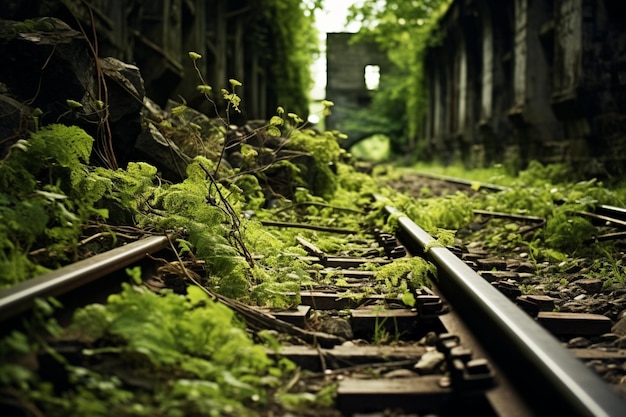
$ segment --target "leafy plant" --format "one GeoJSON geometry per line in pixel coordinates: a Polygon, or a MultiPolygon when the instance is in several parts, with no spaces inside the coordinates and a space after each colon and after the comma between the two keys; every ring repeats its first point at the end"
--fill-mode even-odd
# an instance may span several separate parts
{"type": "Polygon", "coordinates": [[[396,154],[400,154],[412,145],[410,138],[415,138],[419,130],[418,124],[425,107],[425,95],[423,83],[423,54],[427,47],[438,42],[437,22],[450,4],[450,0],[423,0],[416,2],[397,0],[386,1],[382,5],[374,0],[366,0],[351,7],[350,19],[362,25],[356,39],[373,40],[378,43],[394,65],[392,70],[381,79],[381,87],[374,96],[370,113],[377,117],[369,123],[374,126],[386,126],[382,132],[390,136],[392,149],[396,154]],[[389,130],[389,126],[402,126],[404,130],[397,129],[389,130]],[[388,119],[388,123],[381,123],[381,119],[388,119]]]}
{"type": "Polygon", "coordinates": [[[435,266],[431,263],[420,257],[399,258],[392,263],[379,266],[370,267],[376,271],[376,279],[384,283],[387,293],[403,294],[409,290],[413,290],[429,285],[430,278],[435,277],[437,273],[435,266]]]}
{"type": "MultiPolygon", "coordinates": [[[[110,296],[106,305],[94,304],[76,311],[71,327],[66,330],[63,338],[79,338],[84,344],[81,364],[71,364],[63,359],[61,365],[70,383],[60,394],[51,392],[48,383],[19,366],[1,365],[8,372],[3,382],[21,383],[25,389],[19,391],[20,402],[49,415],[100,415],[143,416],[178,413],[201,415],[256,415],[258,410],[273,401],[271,392],[280,386],[284,375],[294,369],[293,364],[283,361],[276,363],[267,356],[262,346],[254,343],[231,310],[209,298],[206,293],[196,287],[189,287],[185,298],[166,291],[158,295],[141,288],[125,284],[121,293],[110,296]],[[129,384],[134,385],[133,391],[127,388],[129,384]],[[106,375],[99,370],[108,368],[106,375]],[[125,369],[132,369],[132,375],[127,373],[125,369]]],[[[31,351],[24,335],[15,332],[0,343],[0,348],[18,353],[31,351]]]]}
{"type": "Polygon", "coordinates": [[[0,229],[0,285],[7,286],[44,272],[78,256],[78,242],[84,225],[88,220],[107,219],[109,210],[95,205],[110,188],[108,180],[93,174],[86,164],[90,156],[93,139],[81,129],[75,126],[52,125],[41,128],[26,141],[20,141],[13,145],[10,155],[0,163],[0,209],[3,219],[0,229]],[[26,253],[33,250],[35,245],[39,245],[38,253],[46,256],[37,261],[26,253]]]}

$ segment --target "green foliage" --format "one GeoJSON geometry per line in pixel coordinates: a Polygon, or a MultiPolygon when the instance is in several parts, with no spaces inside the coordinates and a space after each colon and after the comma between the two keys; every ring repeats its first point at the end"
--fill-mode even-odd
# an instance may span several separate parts
{"type": "Polygon", "coordinates": [[[109,189],[109,182],[91,172],[85,164],[89,159],[93,139],[81,129],[75,126],[49,125],[33,133],[28,140],[19,142],[14,145],[9,156],[0,163],[0,212],[3,220],[0,226],[0,286],[7,286],[42,273],[49,268],[56,268],[59,264],[76,258],[78,241],[84,224],[91,219],[107,219],[108,209],[95,207],[97,203],[109,189]],[[46,258],[38,261],[26,255],[36,245],[46,249],[46,258]]]}
{"type": "Polygon", "coordinates": [[[129,162],[125,170],[121,169],[116,170],[112,170],[104,168],[95,168],[94,175],[106,182],[108,185],[107,193],[103,195],[98,205],[107,208],[110,213],[110,222],[113,224],[126,225],[137,223],[141,224],[142,214],[146,212],[148,206],[147,203],[152,194],[156,192],[155,187],[157,169],[153,166],[144,162],[129,162]]]}
{"type": "Polygon", "coordinates": [[[232,184],[240,189],[240,193],[243,197],[245,206],[249,210],[258,210],[262,208],[265,203],[265,198],[257,177],[249,174],[236,176],[232,184]]]}
{"type": "MultiPolygon", "coordinates": [[[[156,415],[241,416],[259,415],[261,409],[273,400],[271,393],[283,383],[283,377],[295,367],[288,360],[276,363],[267,356],[264,347],[254,343],[230,308],[214,301],[198,287],[190,287],[185,298],[166,291],[159,295],[124,283],[122,293],[110,296],[106,305],[94,304],[76,311],[71,327],[62,336],[65,340],[78,337],[84,344],[82,364],[70,364],[61,358],[60,369],[64,369],[69,384],[52,391],[49,382],[38,377],[19,364],[0,363],[2,386],[13,385],[12,395],[20,402],[49,416],[85,415],[94,416],[152,416],[156,415]]],[[[0,349],[3,358],[31,352],[32,348],[27,336],[17,331],[0,340],[0,349]]]]}
{"type": "Polygon", "coordinates": [[[545,226],[545,243],[548,247],[573,252],[582,247],[584,242],[589,241],[596,233],[596,229],[588,220],[581,217],[572,212],[568,207],[560,206],[555,209],[545,226]]]}
{"type": "Polygon", "coordinates": [[[587,274],[591,277],[598,276],[605,280],[604,286],[609,287],[616,284],[623,287],[626,283],[626,267],[624,264],[624,258],[617,259],[613,254],[612,248],[600,247],[599,252],[602,256],[594,260],[594,263],[590,269],[593,273],[587,274]]]}
{"type": "Polygon", "coordinates": [[[415,137],[419,130],[419,122],[426,107],[425,90],[423,84],[423,58],[426,48],[438,42],[437,23],[439,18],[443,14],[452,0],[422,0],[409,2],[402,0],[388,0],[383,3],[373,0],[366,0],[351,7],[350,19],[360,23],[362,28],[359,32],[360,39],[376,41],[387,54],[394,66],[390,73],[382,75],[380,88],[374,97],[371,111],[379,119],[373,121],[373,126],[384,127],[380,132],[390,136],[392,148],[395,152],[402,151],[407,145],[403,140],[415,137]],[[402,126],[405,130],[393,129],[389,131],[389,126],[402,126]],[[386,118],[389,123],[383,123],[386,118]]]}
{"type": "Polygon", "coordinates": [[[435,277],[437,272],[434,265],[422,258],[418,257],[396,259],[393,263],[380,266],[376,268],[376,280],[384,282],[387,293],[404,294],[409,290],[413,290],[429,285],[430,278],[435,277]]]}
{"type": "Polygon", "coordinates": [[[409,196],[401,195],[394,199],[393,204],[398,210],[405,214],[426,231],[434,235],[447,235],[441,229],[448,229],[457,230],[466,225],[473,219],[473,209],[471,199],[465,194],[460,192],[450,195],[426,199],[415,199],[409,196]]]}
{"type": "Polygon", "coordinates": [[[262,51],[260,67],[267,70],[268,98],[274,102],[274,107],[280,105],[299,115],[308,116],[308,96],[312,83],[310,69],[314,55],[318,50],[317,34],[313,24],[313,9],[320,6],[317,1],[307,8],[307,3],[299,0],[260,0],[252,4],[253,10],[251,14],[253,20],[248,24],[247,29],[251,43],[250,50],[262,51]]]}
{"type": "MultiPolygon", "coordinates": [[[[381,134],[375,134],[375,135],[358,143],[350,148],[351,154],[357,159],[376,162],[380,162],[386,160],[390,154],[390,145],[389,137],[381,134]]],[[[381,132],[381,130],[377,128],[377,132],[381,132]]],[[[402,123],[398,123],[399,126],[402,123]]]]}
{"type": "Polygon", "coordinates": [[[331,167],[339,158],[342,153],[341,148],[335,136],[332,132],[326,132],[322,134],[317,134],[310,130],[301,131],[296,129],[290,136],[290,141],[293,147],[308,152],[313,158],[313,163],[302,164],[298,165],[311,191],[315,194],[326,198],[327,199],[331,198],[337,188],[336,176],[331,167]]]}

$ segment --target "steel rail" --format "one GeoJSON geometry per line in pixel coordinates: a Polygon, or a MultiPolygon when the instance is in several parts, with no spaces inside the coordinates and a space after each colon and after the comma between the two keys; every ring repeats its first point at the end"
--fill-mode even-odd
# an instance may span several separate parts
{"type": "Polygon", "coordinates": [[[169,246],[169,238],[165,236],[151,236],[91,257],[32,279],[19,283],[12,287],[0,292],[0,322],[3,322],[31,308],[36,298],[44,297],[55,297],[61,295],[106,276],[119,269],[128,266],[150,254],[157,252],[169,246]]]}
{"type": "Polygon", "coordinates": [[[385,206],[386,213],[396,215],[399,227],[398,236],[413,254],[420,254],[434,263],[438,267],[437,287],[474,333],[479,337],[485,348],[521,392],[525,392],[532,403],[531,407],[538,410],[538,415],[552,415],[614,417],[626,415],[626,402],[605,382],[581,361],[573,356],[553,336],[445,247],[432,246],[435,240],[409,218],[390,206],[385,206]]]}
{"type": "Polygon", "coordinates": [[[607,205],[600,205],[595,209],[595,213],[599,215],[605,215],[617,219],[622,220],[626,220],[626,208],[618,207],[607,205]]]}

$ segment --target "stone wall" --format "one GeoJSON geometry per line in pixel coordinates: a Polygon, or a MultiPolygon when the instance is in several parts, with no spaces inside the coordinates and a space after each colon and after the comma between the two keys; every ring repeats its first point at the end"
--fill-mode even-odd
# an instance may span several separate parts
{"type": "Polygon", "coordinates": [[[188,54],[189,50],[199,53],[204,57],[196,62],[207,83],[217,90],[230,87],[228,78],[234,78],[242,82],[246,87],[241,93],[245,104],[245,119],[268,118],[278,105],[268,100],[267,74],[260,61],[259,53],[263,52],[254,47],[256,40],[245,37],[247,27],[257,12],[258,3],[248,0],[86,0],[2,0],[0,4],[0,19],[20,21],[43,16],[59,18],[77,30],[83,29],[92,38],[93,27],[97,33],[98,56],[111,56],[126,62],[133,63],[140,67],[148,96],[160,105],[165,105],[170,97],[183,97],[192,106],[211,113],[214,109],[195,88],[200,82],[188,54]]]}
{"type": "Polygon", "coordinates": [[[369,65],[379,66],[380,70],[380,78],[384,77],[389,65],[386,55],[380,51],[375,43],[360,42],[356,43],[352,42],[354,34],[350,33],[328,33],[326,44],[327,74],[326,98],[335,104],[331,115],[327,117],[325,121],[327,130],[338,130],[347,135],[349,139],[341,144],[347,148],[372,133],[360,131],[354,120],[355,111],[367,108],[371,101],[372,91],[368,90],[365,80],[365,68],[369,65]]]}
{"type": "Polygon", "coordinates": [[[427,51],[425,65],[425,88],[429,104],[422,131],[422,138],[432,155],[446,155],[447,160],[460,159],[471,167],[505,161],[519,168],[534,159],[545,162],[569,162],[590,175],[608,175],[626,172],[626,30],[623,17],[626,13],[626,3],[620,0],[455,0],[440,22],[443,41],[427,51]]]}

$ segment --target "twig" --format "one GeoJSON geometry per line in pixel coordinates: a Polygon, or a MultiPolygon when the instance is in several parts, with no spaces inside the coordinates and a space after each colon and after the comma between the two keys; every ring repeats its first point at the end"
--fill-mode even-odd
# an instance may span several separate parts
{"type": "Polygon", "coordinates": [[[327,254],[325,253],[315,245],[300,236],[296,236],[297,242],[304,247],[307,252],[311,255],[318,257],[322,263],[326,263],[325,262],[327,258],[327,254]]]}
{"type": "Polygon", "coordinates": [[[626,239],[626,232],[617,232],[613,233],[609,233],[597,236],[595,238],[585,241],[585,243],[590,243],[602,241],[604,241],[626,239]]]}
{"type": "MultiPolygon", "coordinates": [[[[341,344],[346,341],[344,338],[321,332],[308,331],[292,325],[269,314],[218,293],[203,286],[190,274],[176,250],[174,252],[184,275],[188,279],[213,299],[222,303],[240,314],[249,326],[255,330],[270,329],[297,337],[308,343],[316,345],[319,344],[324,347],[330,347],[341,344]]],[[[167,237],[173,249],[173,245],[169,236],[167,237]]]]}
{"type": "Polygon", "coordinates": [[[295,207],[303,205],[310,206],[314,205],[317,206],[321,206],[326,208],[330,208],[334,210],[350,212],[363,215],[363,211],[356,209],[344,207],[335,206],[324,203],[318,202],[306,201],[308,202],[301,202],[295,203],[287,207],[282,208],[279,210],[274,212],[274,214],[277,214],[287,210],[289,210],[295,207]]]}
{"type": "Polygon", "coordinates": [[[527,221],[539,223],[545,223],[545,218],[541,217],[514,214],[510,213],[496,212],[481,210],[473,210],[474,214],[477,215],[492,217],[497,218],[506,218],[516,220],[527,221]]]}
{"type": "Polygon", "coordinates": [[[323,231],[332,233],[343,234],[356,234],[359,232],[356,230],[346,229],[329,227],[309,224],[295,223],[283,222],[269,221],[265,220],[261,221],[262,225],[267,226],[281,227],[288,228],[301,228],[311,230],[323,231]]]}
{"type": "Polygon", "coordinates": [[[625,221],[607,216],[595,214],[593,213],[581,211],[582,212],[576,212],[576,214],[596,220],[604,221],[605,222],[610,223],[617,226],[626,227],[626,221],[625,221]]]}

